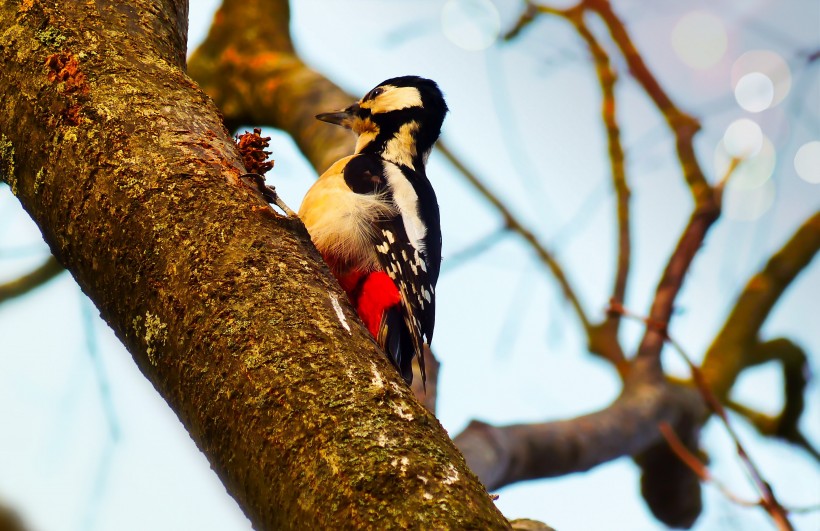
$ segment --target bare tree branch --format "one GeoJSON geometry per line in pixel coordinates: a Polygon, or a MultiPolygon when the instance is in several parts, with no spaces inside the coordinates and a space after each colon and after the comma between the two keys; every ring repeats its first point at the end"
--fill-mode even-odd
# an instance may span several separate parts
{"type": "Polygon", "coordinates": [[[720,401],[712,391],[701,370],[684,351],[680,344],[667,335],[666,340],[670,342],[685,361],[689,367],[696,386],[711,410],[721,421],[733,441],[736,451],[760,495],[760,503],[773,519],[778,528],[783,531],[790,531],[794,528],[788,518],[788,513],[776,497],[768,481],[765,480],[759,468],[749,455],[731,424],[725,409],[720,401]]]}
{"type": "Polygon", "coordinates": [[[694,199],[696,209],[707,210],[714,208],[713,204],[715,199],[712,189],[707,182],[701,169],[694,151],[693,138],[700,128],[699,122],[693,117],[682,111],[675,105],[647,66],[631,39],[623,23],[614,12],[609,0],[583,0],[582,5],[596,12],[606,24],[613,39],[626,61],[632,75],[644,89],[666,120],[676,139],[676,146],[679,162],[694,199]]]}
{"type": "Polygon", "coordinates": [[[534,250],[540,261],[546,266],[558,283],[563,293],[574,310],[584,330],[589,331],[592,325],[583,308],[576,294],[574,289],[557,259],[545,246],[541,244],[533,232],[525,226],[505,203],[485,185],[481,179],[473,172],[442,143],[439,143],[439,151],[487,202],[491,204],[502,217],[507,228],[521,236],[530,248],[534,250]]]}
{"type": "Polygon", "coordinates": [[[27,531],[28,528],[26,527],[17,512],[13,510],[3,503],[0,503],[0,531],[27,531]]]}
{"type": "MultiPolygon", "coordinates": [[[[630,193],[626,177],[625,159],[616,114],[616,103],[614,91],[617,76],[607,53],[586,25],[583,16],[580,14],[572,19],[577,31],[586,42],[592,55],[603,96],[601,108],[602,120],[606,128],[613,184],[617,199],[618,243],[618,254],[615,281],[611,298],[625,302],[625,297],[631,257],[629,197],[630,193]]],[[[617,341],[617,320],[614,320],[613,333],[615,341],[617,341]]]]}
{"type": "Polygon", "coordinates": [[[807,267],[820,248],[820,211],[803,223],[779,251],[772,256],[763,269],[751,278],[739,296],[725,323],[707,351],[702,364],[703,375],[720,400],[725,399],[741,371],[754,361],[749,357],[755,350],[760,329],[774,306],[786,289],[803,269],[807,267]]]}
{"type": "Polygon", "coordinates": [[[46,283],[64,271],[62,267],[52,255],[45,262],[30,272],[14,280],[0,284],[0,304],[14,298],[21,296],[46,283]]]}
{"type": "Polygon", "coordinates": [[[721,482],[715,478],[704,463],[694,454],[685,445],[677,436],[671,426],[665,423],[661,423],[660,428],[662,434],[667,443],[680,460],[686,464],[700,479],[704,483],[709,483],[713,485],[728,499],[734,503],[742,506],[751,507],[760,505],[760,501],[752,502],[738,497],[721,482]]]}
{"type": "Polygon", "coordinates": [[[600,464],[619,457],[636,455],[662,440],[656,425],[664,421],[676,425],[682,421],[682,415],[694,417],[696,412],[703,412],[703,405],[698,395],[692,389],[659,382],[647,383],[641,377],[628,382],[623,394],[608,407],[600,411],[572,419],[498,427],[474,420],[455,440],[471,467],[491,490],[519,481],[538,478],[558,476],[588,470],[600,464]]]}

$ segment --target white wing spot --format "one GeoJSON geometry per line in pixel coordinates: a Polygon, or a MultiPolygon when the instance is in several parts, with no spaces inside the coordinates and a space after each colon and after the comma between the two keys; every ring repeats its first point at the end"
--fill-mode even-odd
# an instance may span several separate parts
{"type": "Polygon", "coordinates": [[[417,250],[414,254],[415,263],[425,272],[427,272],[426,263],[421,257],[418,251],[417,250]]]}

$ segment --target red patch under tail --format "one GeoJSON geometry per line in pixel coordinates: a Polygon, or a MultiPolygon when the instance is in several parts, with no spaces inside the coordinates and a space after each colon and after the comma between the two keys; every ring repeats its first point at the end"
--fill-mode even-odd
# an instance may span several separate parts
{"type": "Polygon", "coordinates": [[[348,295],[355,307],[359,316],[374,337],[378,338],[383,316],[387,310],[397,305],[401,302],[400,292],[391,278],[385,273],[381,271],[366,273],[355,271],[344,275],[340,275],[338,279],[341,285],[348,295]]]}

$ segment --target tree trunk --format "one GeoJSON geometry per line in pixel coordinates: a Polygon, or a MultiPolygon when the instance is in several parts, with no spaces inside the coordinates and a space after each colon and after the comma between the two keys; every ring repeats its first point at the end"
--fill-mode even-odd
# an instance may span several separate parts
{"type": "Polygon", "coordinates": [[[347,304],[345,296],[323,265],[299,220],[280,218],[237,178],[245,170],[215,106],[184,73],[187,3],[182,0],[134,0],[127,3],[23,0],[3,2],[0,14],[2,68],[0,72],[0,174],[41,229],[52,251],[93,301],[149,379],[176,412],[227,487],[258,529],[321,529],[339,527],[378,529],[391,527],[500,529],[508,526],[435,418],[419,405],[347,304]]]}

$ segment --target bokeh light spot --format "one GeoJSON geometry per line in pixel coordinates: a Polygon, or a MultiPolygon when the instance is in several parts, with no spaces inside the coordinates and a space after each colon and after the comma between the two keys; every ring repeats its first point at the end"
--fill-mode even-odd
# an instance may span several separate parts
{"type": "MultiPolygon", "coordinates": [[[[776,164],[776,151],[772,142],[764,134],[759,151],[755,155],[740,162],[730,177],[730,181],[735,188],[751,189],[763,185],[773,174],[776,164]]],[[[721,140],[715,151],[715,171],[716,179],[722,179],[729,169],[733,157],[726,151],[724,144],[721,140]]]]}
{"type": "Polygon", "coordinates": [[[448,0],[443,7],[441,15],[442,29],[446,37],[458,47],[471,51],[478,51],[486,49],[497,40],[500,32],[500,18],[497,8],[490,0],[448,0]]]}
{"type": "Polygon", "coordinates": [[[751,157],[758,153],[761,148],[763,140],[763,135],[760,126],[755,122],[749,119],[737,119],[729,125],[724,133],[723,142],[726,151],[731,157],[743,159],[751,157]]]}
{"type": "Polygon", "coordinates": [[[723,211],[727,218],[743,221],[753,221],[758,219],[770,209],[774,201],[775,195],[775,187],[772,180],[768,179],[760,186],[752,188],[745,187],[736,180],[730,180],[724,193],[723,211]]]}
{"type": "Polygon", "coordinates": [[[743,76],[738,82],[735,87],[735,97],[739,105],[745,110],[751,112],[760,112],[770,107],[774,98],[774,84],[768,76],[759,72],[752,72],[743,76]]]}
{"type": "Polygon", "coordinates": [[[785,98],[791,87],[791,75],[790,70],[786,62],[781,56],[774,52],[766,50],[755,50],[744,53],[734,63],[731,70],[732,85],[737,95],[737,87],[741,80],[751,73],[759,73],[767,76],[773,85],[773,96],[770,106],[775,106],[785,98]]]}
{"type": "Polygon", "coordinates": [[[720,61],[726,51],[728,42],[727,32],[723,23],[718,17],[711,13],[704,11],[692,11],[682,17],[674,27],[671,37],[673,49],[685,64],[696,69],[705,69],[713,66],[720,61]]]}
{"type": "Polygon", "coordinates": [[[820,141],[810,141],[801,146],[796,153],[794,160],[794,167],[799,177],[808,182],[814,184],[820,183],[820,141]]]}

